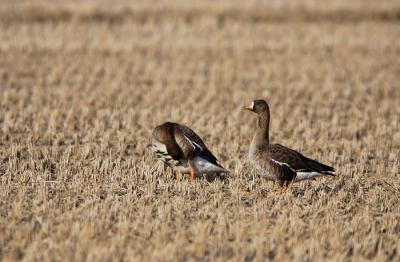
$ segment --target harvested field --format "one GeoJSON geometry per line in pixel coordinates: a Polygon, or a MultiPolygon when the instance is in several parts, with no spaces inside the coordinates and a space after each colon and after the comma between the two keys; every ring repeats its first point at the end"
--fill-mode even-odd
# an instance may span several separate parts
{"type": "Polygon", "coordinates": [[[256,1],[180,1],[176,2],[86,1],[23,1],[0,0],[0,260],[87,261],[184,261],[188,260],[231,261],[299,260],[303,261],[400,260],[400,25],[400,3],[396,1],[338,1],[331,3],[310,0],[262,4],[256,1]],[[258,176],[247,161],[247,153],[256,121],[256,116],[241,110],[242,106],[257,98],[267,99],[271,108],[271,140],[301,151],[306,155],[336,168],[338,176],[297,183],[282,196],[275,195],[275,185],[258,176]],[[165,169],[148,148],[152,128],[165,121],[185,123],[199,133],[224,166],[232,172],[225,180],[176,183],[171,170],[165,169]]]}

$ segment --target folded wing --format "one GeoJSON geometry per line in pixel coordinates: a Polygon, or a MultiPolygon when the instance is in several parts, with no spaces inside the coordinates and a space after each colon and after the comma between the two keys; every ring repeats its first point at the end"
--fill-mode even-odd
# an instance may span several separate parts
{"type": "Polygon", "coordinates": [[[334,168],[331,167],[306,157],[300,153],[296,151],[283,146],[279,144],[271,144],[268,149],[268,154],[271,159],[272,160],[282,165],[286,165],[290,168],[297,173],[307,174],[308,173],[317,173],[321,175],[334,175],[334,168]]]}
{"type": "Polygon", "coordinates": [[[186,158],[190,159],[196,157],[200,157],[204,159],[217,166],[222,167],[222,166],[218,164],[217,159],[206,146],[200,137],[192,130],[186,126],[182,125],[177,125],[175,131],[175,138],[177,143],[181,148],[186,158]]]}

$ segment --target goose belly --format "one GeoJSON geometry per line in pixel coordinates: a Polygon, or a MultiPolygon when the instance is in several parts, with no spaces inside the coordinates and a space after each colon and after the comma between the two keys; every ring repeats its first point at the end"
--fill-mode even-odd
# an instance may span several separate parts
{"type": "Polygon", "coordinates": [[[268,180],[272,181],[276,181],[276,177],[272,175],[263,167],[258,163],[259,162],[250,158],[250,162],[254,167],[255,168],[257,173],[268,180]]]}
{"type": "Polygon", "coordinates": [[[172,157],[168,152],[166,147],[165,144],[161,143],[156,140],[152,140],[152,149],[156,155],[158,159],[159,159],[172,168],[176,171],[178,171],[182,173],[189,173],[189,166],[187,165],[183,165],[181,162],[174,159],[172,157]]]}

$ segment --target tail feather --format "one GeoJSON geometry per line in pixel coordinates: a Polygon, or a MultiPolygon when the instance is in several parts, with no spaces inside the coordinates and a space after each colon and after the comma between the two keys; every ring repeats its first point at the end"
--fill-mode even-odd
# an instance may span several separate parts
{"type": "Polygon", "coordinates": [[[326,165],[312,159],[307,158],[308,166],[310,166],[310,170],[311,169],[314,171],[323,173],[326,172],[335,172],[334,168],[330,166],[326,165]]]}
{"type": "Polygon", "coordinates": [[[198,158],[193,159],[193,163],[196,169],[203,173],[228,173],[230,172],[217,163],[213,163],[201,157],[196,157],[198,158]]]}

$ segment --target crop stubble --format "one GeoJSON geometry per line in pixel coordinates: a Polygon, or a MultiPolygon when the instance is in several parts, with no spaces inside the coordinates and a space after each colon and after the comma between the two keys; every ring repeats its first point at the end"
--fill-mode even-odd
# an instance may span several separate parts
{"type": "Polygon", "coordinates": [[[361,259],[398,260],[400,249],[399,167],[400,135],[399,83],[400,71],[400,30],[396,8],[392,7],[376,9],[371,2],[364,13],[353,7],[328,5],[321,9],[306,5],[307,15],[298,15],[302,9],[279,7],[264,15],[255,4],[241,8],[240,2],[212,4],[170,5],[164,10],[150,4],[139,5],[123,2],[116,10],[107,2],[99,9],[92,1],[39,8],[23,4],[14,6],[4,0],[0,12],[5,15],[0,18],[0,259],[51,260],[61,258],[72,260],[162,260],[207,259],[211,260],[314,259],[361,259]],[[257,176],[246,160],[255,121],[254,116],[241,111],[241,106],[257,98],[268,99],[272,112],[271,134],[272,140],[296,149],[337,169],[337,177],[299,183],[282,196],[275,196],[273,184],[257,176]],[[168,120],[185,123],[197,131],[231,174],[224,180],[176,183],[147,147],[153,126],[168,120]]]}

